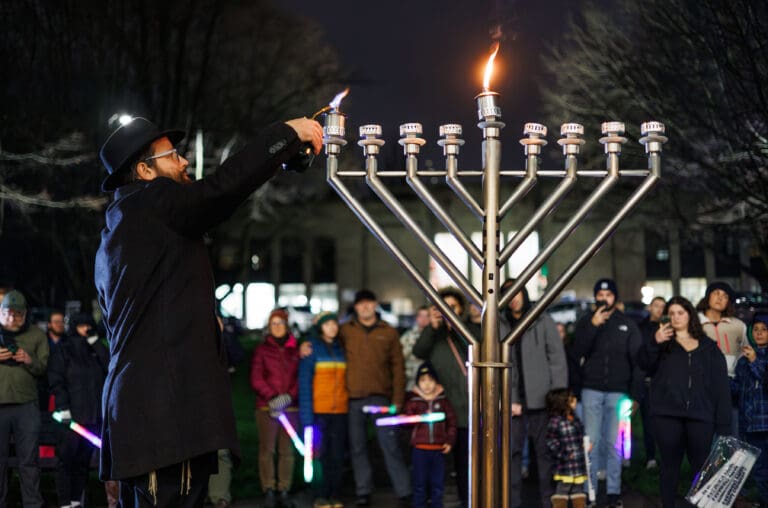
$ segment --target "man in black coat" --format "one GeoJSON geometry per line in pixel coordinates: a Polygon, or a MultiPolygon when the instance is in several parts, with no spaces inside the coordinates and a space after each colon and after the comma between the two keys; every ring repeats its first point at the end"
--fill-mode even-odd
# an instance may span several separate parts
{"type": "MultiPolygon", "coordinates": [[[[48,365],[48,376],[50,391],[54,397],[56,410],[61,416],[62,422],[68,424],[72,419],[92,432],[98,432],[101,421],[101,394],[108,367],[109,353],[95,333],[95,323],[89,314],[76,314],[70,318],[70,335],[61,338],[52,350],[48,365]]],[[[56,449],[58,459],[56,475],[56,488],[60,507],[77,506],[80,502],[87,483],[88,472],[94,448],[91,443],[79,435],[67,429],[61,429],[56,449]]]]}
{"type": "Polygon", "coordinates": [[[248,196],[275,174],[276,170],[299,152],[302,142],[309,143],[317,154],[322,146],[322,128],[315,120],[297,119],[268,126],[254,141],[222,164],[214,174],[193,183],[186,173],[188,163],[173,146],[185,136],[182,131],[161,131],[146,119],[138,118],[114,131],[99,153],[110,175],[103,181],[102,190],[116,192],[108,210],[95,265],[95,280],[112,356],[103,393],[103,422],[100,478],[121,480],[121,501],[128,506],[202,506],[209,475],[216,470],[216,450],[229,449],[239,455],[225,351],[216,319],[213,276],[202,234],[229,217],[248,196]]]}

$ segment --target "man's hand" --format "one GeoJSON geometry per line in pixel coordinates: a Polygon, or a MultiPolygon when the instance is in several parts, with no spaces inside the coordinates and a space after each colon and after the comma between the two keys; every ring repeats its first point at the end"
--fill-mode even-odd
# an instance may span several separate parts
{"type": "Polygon", "coordinates": [[[443,318],[441,312],[436,308],[438,307],[434,306],[430,306],[429,313],[430,324],[433,329],[439,329],[443,324],[443,318]]]}
{"type": "Polygon", "coordinates": [[[3,361],[11,359],[14,355],[10,351],[9,349],[2,347],[0,347],[0,361],[3,361]]]}
{"type": "Polygon", "coordinates": [[[444,454],[448,454],[452,448],[451,445],[446,443],[446,444],[443,445],[442,449],[442,453],[444,454]]]}
{"type": "Polygon", "coordinates": [[[607,321],[611,314],[611,310],[603,310],[606,308],[602,306],[597,308],[591,319],[592,325],[595,327],[599,327],[603,325],[607,321]]]}
{"type": "Polygon", "coordinates": [[[285,123],[294,129],[301,141],[311,143],[315,154],[319,154],[322,149],[323,131],[321,126],[317,121],[304,118],[300,118],[287,121],[285,123]]]}
{"type": "Polygon", "coordinates": [[[511,410],[512,416],[520,416],[522,413],[522,405],[517,403],[512,403],[511,406],[511,410]]]}
{"type": "Polygon", "coordinates": [[[32,357],[25,351],[21,348],[18,348],[16,354],[12,358],[19,363],[22,363],[28,365],[32,363],[32,357]]]}
{"type": "Polygon", "coordinates": [[[674,334],[674,331],[669,323],[664,323],[666,324],[661,325],[657,331],[654,337],[657,344],[661,344],[670,340],[674,334]]]}

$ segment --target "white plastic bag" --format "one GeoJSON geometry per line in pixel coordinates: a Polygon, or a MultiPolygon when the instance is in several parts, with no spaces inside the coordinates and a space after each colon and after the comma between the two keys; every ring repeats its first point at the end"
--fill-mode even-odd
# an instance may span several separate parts
{"type": "Polygon", "coordinates": [[[719,436],[716,441],[702,469],[695,477],[691,488],[686,496],[686,500],[695,505],[702,508],[728,508],[733,505],[756,460],[760,453],[759,449],[730,436],[719,436]]]}

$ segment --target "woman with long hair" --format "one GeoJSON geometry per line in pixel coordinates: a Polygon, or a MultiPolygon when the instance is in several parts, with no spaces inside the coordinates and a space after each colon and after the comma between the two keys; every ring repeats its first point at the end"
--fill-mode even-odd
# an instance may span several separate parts
{"type": "Polygon", "coordinates": [[[730,420],[731,407],[729,383],[725,358],[715,343],[705,335],[693,306],[687,299],[676,295],[668,301],[665,307],[665,315],[669,316],[670,322],[661,324],[651,340],[644,343],[639,353],[639,365],[651,376],[650,397],[650,410],[653,428],[661,454],[660,487],[662,506],[666,508],[674,508],[683,454],[687,456],[693,470],[699,471],[707,457],[715,434],[728,435],[731,429],[730,420]]]}

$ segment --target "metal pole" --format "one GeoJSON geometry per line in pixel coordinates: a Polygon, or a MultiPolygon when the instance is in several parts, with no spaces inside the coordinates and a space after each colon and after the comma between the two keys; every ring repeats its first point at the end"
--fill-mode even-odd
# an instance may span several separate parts
{"type": "Polygon", "coordinates": [[[499,320],[498,296],[499,290],[499,269],[498,262],[500,237],[499,226],[499,177],[501,144],[498,138],[499,127],[483,128],[486,138],[483,143],[486,164],[484,168],[483,193],[485,220],[483,231],[484,262],[483,271],[482,294],[485,301],[482,312],[481,332],[482,400],[482,445],[484,464],[482,475],[483,507],[488,508],[497,508],[499,500],[499,493],[502,488],[499,478],[501,457],[509,458],[499,447],[500,385],[500,377],[498,369],[501,365],[500,347],[498,330],[499,320]]]}
{"type": "Polygon", "coordinates": [[[467,375],[469,402],[469,426],[468,433],[469,455],[470,461],[468,475],[468,484],[469,490],[468,494],[469,508],[478,508],[480,504],[480,490],[478,486],[481,469],[480,451],[481,433],[480,417],[481,411],[481,405],[479,370],[475,364],[478,356],[479,344],[470,344],[468,351],[468,377],[467,375]]]}

